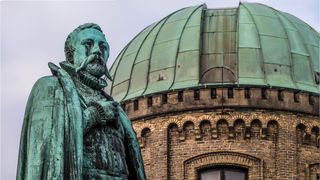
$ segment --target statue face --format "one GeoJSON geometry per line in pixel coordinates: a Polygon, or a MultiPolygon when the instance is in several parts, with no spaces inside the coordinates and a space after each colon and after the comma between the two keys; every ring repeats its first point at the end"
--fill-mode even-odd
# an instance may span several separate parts
{"type": "Polygon", "coordinates": [[[78,67],[85,62],[85,66],[84,70],[85,70],[92,75],[99,78],[103,75],[104,75],[107,70],[106,64],[109,56],[109,46],[107,42],[103,33],[96,29],[92,28],[89,28],[79,31],[76,36],[75,41],[73,44],[75,50],[73,55],[74,61],[74,65],[76,68],[78,67]],[[87,59],[89,58],[90,60],[87,59]]]}

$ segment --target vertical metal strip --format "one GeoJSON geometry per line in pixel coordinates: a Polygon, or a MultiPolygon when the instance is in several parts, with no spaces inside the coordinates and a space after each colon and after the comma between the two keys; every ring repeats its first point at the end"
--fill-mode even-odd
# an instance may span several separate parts
{"type": "MultiPolygon", "coordinates": [[[[185,28],[188,23],[190,19],[193,15],[198,9],[203,7],[203,5],[201,5],[197,7],[189,16],[184,25],[179,39],[179,43],[177,47],[175,62],[173,77],[172,83],[169,88],[170,89],[171,89],[175,82],[176,74],[177,66],[178,54],[180,49],[181,41],[185,28]]],[[[199,48],[199,54],[200,52],[200,47],[199,48]]],[[[200,41],[199,44],[200,45],[200,41]]],[[[200,25],[201,27],[201,24],[200,25]]]]}
{"type": "Polygon", "coordinates": [[[266,78],[266,74],[264,64],[264,58],[262,50],[261,43],[260,35],[259,31],[255,22],[252,14],[246,6],[247,5],[245,5],[242,3],[240,3],[241,7],[240,5],[239,8],[244,7],[247,11],[252,20],[255,27],[256,27],[256,32],[257,30],[258,37],[257,37],[259,42],[260,48],[259,47],[262,59],[260,60],[261,64],[261,67],[263,71],[264,76],[264,80],[265,84],[270,86],[270,83],[269,85],[266,78]]]}

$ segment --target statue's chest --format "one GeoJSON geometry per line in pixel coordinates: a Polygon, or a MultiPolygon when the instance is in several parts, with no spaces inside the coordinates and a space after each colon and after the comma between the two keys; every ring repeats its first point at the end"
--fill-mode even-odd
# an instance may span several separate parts
{"type": "Polygon", "coordinates": [[[118,175],[123,174],[128,174],[128,169],[126,163],[125,156],[125,148],[124,143],[123,134],[115,129],[106,127],[97,127],[85,135],[84,140],[84,169],[95,169],[102,170],[106,172],[106,174],[114,174],[118,175]]]}
{"type": "Polygon", "coordinates": [[[90,89],[82,87],[79,87],[78,91],[78,95],[79,94],[82,105],[83,106],[85,106],[91,102],[105,100],[107,99],[102,95],[103,94],[99,91],[97,91],[90,89]]]}

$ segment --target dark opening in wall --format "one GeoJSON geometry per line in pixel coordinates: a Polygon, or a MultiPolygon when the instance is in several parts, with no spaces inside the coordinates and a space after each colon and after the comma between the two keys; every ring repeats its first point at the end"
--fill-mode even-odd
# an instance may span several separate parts
{"type": "Polygon", "coordinates": [[[267,89],[266,88],[262,88],[261,91],[261,98],[263,99],[267,99],[267,89]]]}
{"type": "Polygon", "coordinates": [[[165,94],[162,94],[162,104],[167,104],[168,100],[168,96],[166,92],[165,94]]]}
{"type": "Polygon", "coordinates": [[[244,95],[245,93],[245,98],[248,99],[250,99],[251,95],[250,88],[245,88],[244,95]]]}
{"type": "Polygon", "coordinates": [[[183,101],[183,91],[178,91],[178,101],[181,102],[183,101]]]}
{"type": "Polygon", "coordinates": [[[194,100],[199,100],[200,98],[200,90],[199,89],[195,89],[194,92],[194,100]]]}
{"type": "Polygon", "coordinates": [[[309,103],[310,105],[314,105],[315,102],[314,97],[313,95],[309,94],[309,103]]]}
{"type": "Polygon", "coordinates": [[[283,101],[284,99],[284,95],[283,90],[280,90],[279,88],[278,93],[278,99],[279,101],[283,101]]]}
{"type": "Polygon", "coordinates": [[[151,96],[147,98],[147,106],[150,107],[153,105],[153,100],[152,96],[151,96]]]}
{"type": "Polygon", "coordinates": [[[211,99],[216,99],[217,97],[217,95],[216,88],[211,88],[211,99]]]}
{"type": "Polygon", "coordinates": [[[137,99],[133,101],[134,111],[138,110],[139,108],[139,103],[138,99],[137,99]]]}
{"type": "Polygon", "coordinates": [[[227,90],[228,98],[233,98],[234,94],[233,93],[233,88],[228,88],[227,90]]]}
{"type": "Polygon", "coordinates": [[[300,102],[299,92],[297,91],[295,92],[294,93],[294,102],[298,103],[299,102],[300,102]]]}

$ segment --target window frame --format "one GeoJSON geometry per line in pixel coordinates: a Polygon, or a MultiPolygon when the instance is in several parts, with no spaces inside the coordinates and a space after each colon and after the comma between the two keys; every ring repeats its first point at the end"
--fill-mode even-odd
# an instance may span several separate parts
{"type": "Polygon", "coordinates": [[[243,167],[233,166],[212,166],[208,167],[202,168],[198,170],[197,171],[197,180],[201,180],[201,174],[205,172],[214,171],[220,171],[220,180],[225,180],[225,171],[233,171],[240,172],[244,173],[245,179],[243,180],[248,180],[248,169],[243,167]]]}

